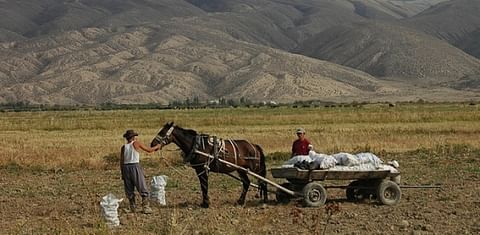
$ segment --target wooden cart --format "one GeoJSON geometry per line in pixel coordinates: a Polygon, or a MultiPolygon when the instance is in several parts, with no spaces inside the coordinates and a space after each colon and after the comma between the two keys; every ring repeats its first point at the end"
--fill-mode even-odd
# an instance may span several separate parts
{"type": "Polygon", "coordinates": [[[389,170],[357,171],[350,171],[330,169],[322,170],[304,170],[297,168],[272,168],[271,173],[274,178],[283,178],[289,181],[280,185],[282,187],[277,187],[276,196],[277,201],[283,203],[287,203],[293,198],[302,197],[306,206],[315,207],[321,206],[325,203],[327,196],[326,188],[342,188],[346,189],[346,196],[348,200],[355,201],[367,198],[375,198],[381,203],[387,205],[395,205],[401,200],[401,192],[399,184],[400,175],[399,171],[394,173],[389,170]],[[351,182],[346,186],[324,186],[318,182],[326,180],[350,180],[351,182]]]}
{"type": "Polygon", "coordinates": [[[215,158],[212,155],[196,150],[195,153],[217,160],[222,163],[242,171],[275,187],[277,201],[285,203],[296,197],[302,197],[306,206],[315,207],[321,206],[325,203],[327,196],[326,188],[345,188],[347,199],[352,200],[359,200],[365,198],[375,197],[382,203],[386,205],[393,205],[398,203],[401,197],[401,192],[399,184],[400,173],[393,173],[388,170],[360,171],[340,171],[332,169],[322,170],[304,170],[296,168],[272,168],[271,173],[274,178],[283,178],[287,180],[287,183],[279,184],[244,168],[224,160],[215,158]],[[317,182],[325,180],[354,180],[347,186],[323,186],[317,182]]]}

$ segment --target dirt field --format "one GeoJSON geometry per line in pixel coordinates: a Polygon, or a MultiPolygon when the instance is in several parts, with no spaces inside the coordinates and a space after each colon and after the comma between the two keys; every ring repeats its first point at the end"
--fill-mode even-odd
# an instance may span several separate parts
{"type": "MultiPolygon", "coordinates": [[[[480,226],[480,113],[477,107],[447,104],[436,106],[410,106],[387,109],[380,107],[325,109],[226,110],[152,111],[1,113],[0,120],[0,192],[0,234],[323,234],[382,234],[480,234],[480,226]],[[267,168],[280,165],[288,154],[295,126],[304,126],[319,152],[331,153],[342,151],[351,152],[372,151],[385,161],[394,160],[399,161],[403,185],[442,184],[441,189],[403,189],[400,204],[393,206],[383,206],[372,200],[357,202],[346,201],[344,189],[328,189],[327,205],[317,208],[305,208],[299,200],[286,205],[276,203],[274,194],[269,195],[271,201],[263,208],[254,188],[248,193],[245,207],[234,205],[241,192],[240,183],[225,175],[210,174],[210,209],[199,208],[201,197],[199,184],[193,169],[184,165],[176,147],[172,145],[152,155],[142,155],[141,163],[145,168],[148,182],[154,175],[165,175],[169,177],[167,188],[167,206],[153,205],[154,213],[150,215],[122,213],[126,203],[122,203],[120,210],[121,227],[110,229],[103,222],[99,203],[102,197],[111,192],[118,197],[124,197],[123,186],[119,173],[117,153],[123,141],[121,135],[127,127],[140,130],[142,142],[149,143],[160,125],[169,120],[174,120],[184,126],[225,137],[247,138],[263,146],[267,155],[267,168]]],[[[326,185],[347,185],[348,181],[326,182],[326,185]]]]}
{"type": "MultiPolygon", "coordinates": [[[[306,208],[294,201],[287,205],[275,204],[274,195],[270,195],[271,202],[264,208],[259,203],[259,199],[255,198],[256,190],[249,192],[247,206],[241,207],[234,204],[239,195],[241,187],[236,181],[225,175],[211,174],[210,190],[211,206],[208,210],[198,207],[201,197],[197,179],[192,169],[187,167],[167,165],[157,154],[145,160],[147,177],[164,174],[170,177],[167,188],[167,207],[156,205],[152,215],[120,213],[121,226],[112,230],[106,228],[102,221],[99,204],[100,199],[110,191],[119,197],[123,197],[122,184],[119,174],[113,165],[106,164],[106,170],[45,171],[23,170],[14,165],[9,165],[0,170],[1,182],[0,195],[2,219],[0,223],[2,233],[17,234],[39,233],[44,234],[65,233],[172,234],[268,234],[321,233],[326,229],[326,233],[355,234],[413,233],[476,234],[480,233],[480,198],[477,194],[480,190],[479,151],[461,147],[446,146],[439,149],[426,150],[394,155],[388,154],[382,158],[386,160],[397,159],[401,164],[403,184],[442,184],[442,189],[404,189],[401,202],[395,206],[383,206],[372,200],[356,203],[346,201],[344,191],[339,189],[328,189],[327,207],[333,203],[337,204],[339,208],[327,221],[328,213],[326,207],[316,208],[306,208]]],[[[328,182],[324,184],[341,184],[346,182],[328,182]]],[[[276,165],[270,161],[269,166],[276,165]]]]}

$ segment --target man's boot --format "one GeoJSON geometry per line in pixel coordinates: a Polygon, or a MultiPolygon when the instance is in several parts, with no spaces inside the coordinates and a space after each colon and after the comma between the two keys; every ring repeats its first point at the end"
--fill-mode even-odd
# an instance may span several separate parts
{"type": "Polygon", "coordinates": [[[136,209],[135,198],[129,198],[129,208],[124,208],[124,210],[123,211],[127,213],[135,213],[136,209]]]}
{"type": "Polygon", "coordinates": [[[142,200],[142,209],[144,214],[151,214],[153,212],[149,205],[149,202],[148,197],[143,197],[142,200]]]}

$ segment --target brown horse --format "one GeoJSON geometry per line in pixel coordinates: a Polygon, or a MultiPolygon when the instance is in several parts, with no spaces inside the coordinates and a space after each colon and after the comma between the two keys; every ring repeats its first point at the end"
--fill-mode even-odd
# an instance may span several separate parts
{"type": "MultiPolygon", "coordinates": [[[[182,150],[184,161],[189,162],[196,172],[199,179],[203,198],[201,206],[205,208],[209,208],[208,185],[208,171],[228,174],[236,170],[243,184],[243,190],[237,203],[244,206],[246,194],[250,185],[250,181],[245,171],[239,170],[218,161],[217,159],[222,159],[252,171],[264,177],[266,176],[265,156],[262,149],[259,145],[253,144],[245,140],[218,140],[214,137],[202,134],[197,134],[195,130],[183,129],[172,122],[164,125],[158,134],[151,142],[151,147],[160,144],[162,147],[173,142],[182,150]],[[211,158],[196,153],[197,150],[215,157],[211,158]]],[[[268,201],[267,188],[267,184],[259,180],[260,195],[263,196],[264,203],[268,201]]]]}

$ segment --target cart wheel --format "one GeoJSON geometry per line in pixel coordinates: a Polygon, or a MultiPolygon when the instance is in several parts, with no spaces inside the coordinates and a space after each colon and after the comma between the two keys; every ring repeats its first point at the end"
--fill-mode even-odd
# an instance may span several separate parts
{"type": "Polygon", "coordinates": [[[346,196],[348,201],[360,201],[366,199],[368,196],[365,191],[365,190],[357,188],[355,187],[361,186],[365,186],[359,181],[354,181],[349,184],[347,189],[346,190],[346,196]]]}
{"type": "MultiPolygon", "coordinates": [[[[292,196],[286,193],[279,189],[277,189],[276,192],[276,198],[277,202],[278,202],[282,204],[288,204],[290,201],[292,197],[292,196]]],[[[280,185],[285,188],[289,189],[290,184],[288,183],[284,183],[280,185]]]]}
{"type": "Polygon", "coordinates": [[[306,185],[303,189],[303,197],[305,205],[309,207],[318,207],[324,204],[325,204],[326,199],[327,195],[326,189],[320,184],[315,182],[311,182],[306,185]]]}
{"type": "Polygon", "coordinates": [[[397,184],[393,182],[388,180],[383,180],[379,185],[377,189],[377,197],[380,202],[385,205],[394,205],[398,203],[400,201],[401,197],[401,192],[400,188],[397,184]]]}

